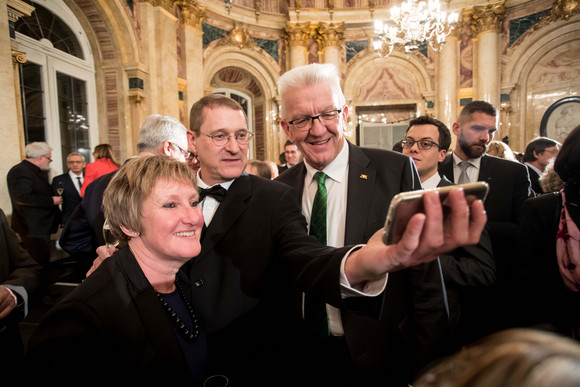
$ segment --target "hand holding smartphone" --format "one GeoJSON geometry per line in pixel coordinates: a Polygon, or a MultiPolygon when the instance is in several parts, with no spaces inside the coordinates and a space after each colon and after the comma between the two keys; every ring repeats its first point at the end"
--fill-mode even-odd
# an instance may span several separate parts
{"type": "Polygon", "coordinates": [[[427,192],[434,191],[438,193],[443,207],[444,215],[446,217],[450,210],[447,200],[448,195],[450,191],[456,188],[462,188],[469,206],[476,200],[485,200],[490,186],[485,182],[474,182],[465,184],[443,187],[427,190],[420,190],[400,193],[395,196],[391,202],[385,223],[383,237],[383,242],[388,245],[397,243],[400,239],[405,230],[408,223],[414,214],[424,212],[423,196],[427,192]]]}

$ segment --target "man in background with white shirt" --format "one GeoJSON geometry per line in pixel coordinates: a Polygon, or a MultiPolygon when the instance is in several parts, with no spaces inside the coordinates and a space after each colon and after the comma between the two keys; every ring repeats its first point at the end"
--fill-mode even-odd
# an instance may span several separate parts
{"type": "Polygon", "coordinates": [[[85,157],[80,153],[76,152],[72,152],[67,157],[67,162],[68,172],[54,177],[52,181],[52,189],[55,196],[62,196],[63,200],[62,207],[62,217],[61,224],[64,225],[76,207],[81,201],[80,188],[83,182],[83,171],[86,165],[85,157]],[[58,189],[62,189],[61,193],[58,189]]]}
{"type": "MultiPolygon", "coordinates": [[[[452,330],[450,339],[453,344],[450,349],[457,350],[462,346],[468,344],[472,322],[487,317],[480,315],[480,308],[474,307],[470,295],[475,292],[485,294],[487,288],[495,282],[495,263],[492,252],[490,239],[485,229],[477,245],[460,247],[446,254],[440,255],[438,260],[424,265],[430,266],[431,270],[441,270],[446,285],[447,305],[452,330]]],[[[402,153],[412,158],[418,170],[423,189],[430,189],[453,185],[445,176],[440,176],[438,172],[438,166],[445,158],[451,143],[451,135],[447,126],[440,121],[427,116],[421,116],[410,121],[405,138],[402,142],[403,148],[402,153]]]]}

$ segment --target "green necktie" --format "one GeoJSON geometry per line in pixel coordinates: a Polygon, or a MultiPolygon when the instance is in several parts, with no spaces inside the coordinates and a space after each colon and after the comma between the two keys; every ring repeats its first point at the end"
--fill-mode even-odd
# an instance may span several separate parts
{"type": "Polygon", "coordinates": [[[316,172],[313,179],[316,180],[318,184],[318,188],[313,202],[310,225],[310,235],[315,236],[322,244],[327,245],[327,190],[325,185],[325,181],[328,176],[322,172],[316,172]]]}
{"type": "MultiPolygon", "coordinates": [[[[322,172],[315,172],[314,179],[318,184],[318,188],[313,203],[310,222],[310,235],[315,236],[322,244],[327,245],[327,190],[325,184],[327,175],[322,172]]],[[[310,294],[306,294],[304,308],[305,320],[315,338],[322,339],[329,336],[328,322],[326,311],[326,305],[320,297],[310,294]]]]}

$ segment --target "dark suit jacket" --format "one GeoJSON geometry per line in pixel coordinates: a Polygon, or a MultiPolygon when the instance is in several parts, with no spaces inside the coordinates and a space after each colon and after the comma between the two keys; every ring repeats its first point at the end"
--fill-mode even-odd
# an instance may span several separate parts
{"type": "Polygon", "coordinates": [[[64,191],[62,195],[63,199],[62,210],[62,218],[61,223],[65,224],[72,213],[77,206],[81,201],[82,198],[76,188],[78,186],[78,182],[72,180],[68,172],[54,177],[52,181],[52,185],[53,195],[56,196],[58,195],[57,188],[61,182],[64,189],[64,191]]]}
{"type": "MultiPolygon", "coordinates": [[[[513,241],[515,240],[521,208],[524,201],[530,197],[534,197],[526,167],[523,164],[489,155],[483,155],[481,159],[480,170],[478,181],[486,181],[489,185],[489,192],[484,203],[488,219],[487,228],[492,244],[499,276],[508,275],[512,268],[510,262],[515,254],[513,241]]],[[[439,167],[440,174],[445,175],[450,181],[454,182],[452,155],[448,155],[439,167]]]]}
{"type": "MultiPolygon", "coordinates": [[[[31,338],[27,355],[26,369],[35,369],[27,373],[31,378],[38,377],[41,382],[61,382],[87,380],[92,384],[109,383],[113,381],[120,384],[165,385],[178,382],[194,385],[184,355],[172,326],[153,288],[144,275],[128,246],[106,261],[68,296],[49,311],[31,338]]],[[[188,288],[189,284],[186,278],[179,278],[188,288]]]]}
{"type": "Polygon", "coordinates": [[[96,257],[95,249],[105,244],[104,238],[102,232],[102,228],[104,221],[104,215],[102,209],[102,201],[104,192],[113,176],[118,171],[114,171],[98,178],[88,185],[85,194],[80,203],[74,210],[72,214],[66,223],[59,240],[61,248],[71,254],[86,254],[92,257],[96,257]]]}
{"type": "Polygon", "coordinates": [[[316,359],[311,359],[304,341],[304,328],[300,313],[296,307],[296,287],[321,295],[325,301],[338,307],[361,307],[361,313],[377,314],[376,299],[369,303],[342,303],[339,284],[340,264],[348,248],[335,249],[322,246],[315,238],[308,236],[297,193],[285,184],[250,175],[235,179],[202,238],[202,249],[200,255],[189,262],[189,273],[193,286],[192,299],[207,332],[213,373],[222,373],[228,376],[234,386],[309,385],[316,359]]]}
{"type": "MultiPolygon", "coordinates": [[[[580,294],[571,291],[565,287],[558,267],[556,249],[556,241],[562,206],[562,198],[560,192],[546,194],[527,200],[523,206],[520,221],[517,241],[518,251],[518,269],[515,276],[516,288],[513,299],[510,299],[512,307],[511,311],[518,326],[524,326],[554,331],[563,335],[572,336],[572,324],[579,330],[580,324],[580,294]]],[[[578,331],[576,331],[575,339],[579,340],[578,331]]]]}
{"type": "MultiPolygon", "coordinates": [[[[461,345],[469,344],[469,333],[475,321],[485,320],[487,316],[483,315],[477,301],[477,297],[486,297],[489,293],[489,287],[496,282],[495,260],[492,251],[491,241],[485,228],[478,244],[460,247],[447,254],[442,254],[439,258],[444,276],[450,313],[450,319],[454,333],[452,339],[455,344],[457,351],[461,345]]],[[[438,187],[454,185],[443,175],[438,187]]],[[[436,261],[428,264],[435,265],[436,261]]]]}
{"type": "Polygon", "coordinates": [[[10,169],[7,176],[7,182],[13,210],[12,217],[12,226],[15,231],[23,236],[46,236],[56,232],[60,219],[60,212],[58,206],[54,206],[52,190],[48,182],[48,174],[30,162],[24,160],[10,169]]]}
{"type": "Polygon", "coordinates": [[[539,180],[540,176],[534,169],[525,164],[524,164],[528,170],[529,176],[531,183],[531,187],[535,194],[538,195],[543,193],[539,180]]]}
{"type": "MultiPolygon", "coordinates": [[[[426,266],[389,274],[384,300],[382,317],[378,321],[342,310],[341,316],[347,343],[353,363],[360,377],[360,385],[405,385],[412,378],[413,367],[420,368],[433,358],[442,333],[446,331],[447,323],[442,295],[442,286],[438,271],[425,271],[426,266]],[[430,282],[430,302],[420,304],[409,301],[416,297],[426,297],[423,287],[409,285],[430,282]]],[[[398,193],[422,188],[414,164],[410,158],[399,153],[375,149],[360,148],[349,143],[349,164],[345,245],[364,243],[378,230],[383,227],[391,200],[398,193]]],[[[295,188],[302,197],[306,168],[303,161],[276,179],[295,188]]]]}
{"type": "Polygon", "coordinates": [[[0,320],[0,360],[5,370],[12,370],[21,364],[24,348],[20,334],[18,324],[25,316],[26,307],[30,305],[38,294],[42,284],[42,268],[19,244],[18,237],[12,228],[10,228],[4,212],[0,209],[0,285],[11,289],[17,298],[17,305],[8,316],[0,320]]]}

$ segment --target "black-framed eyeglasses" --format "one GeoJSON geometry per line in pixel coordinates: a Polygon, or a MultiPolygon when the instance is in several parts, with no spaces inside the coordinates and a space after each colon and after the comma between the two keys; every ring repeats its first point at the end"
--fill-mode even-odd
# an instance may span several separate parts
{"type": "Polygon", "coordinates": [[[212,139],[212,142],[217,146],[221,147],[227,145],[231,137],[234,137],[238,144],[243,145],[248,144],[254,135],[254,133],[247,131],[239,131],[234,134],[230,135],[223,133],[218,133],[210,135],[204,133],[200,133],[212,139]]]}
{"type": "Polygon", "coordinates": [[[427,150],[431,149],[433,145],[436,145],[439,149],[439,144],[433,141],[426,139],[413,140],[411,139],[405,139],[401,141],[401,142],[404,148],[409,149],[411,149],[416,142],[418,147],[421,150],[427,150]]]}
{"type": "Polygon", "coordinates": [[[47,159],[48,160],[50,161],[48,162],[53,162],[53,159],[45,155],[40,156],[43,157],[47,159]]]}
{"type": "Polygon", "coordinates": [[[338,118],[343,109],[333,110],[324,112],[316,116],[309,116],[298,118],[288,122],[288,124],[293,126],[296,129],[305,130],[309,130],[312,126],[315,119],[318,119],[322,125],[333,125],[338,122],[338,118]]]}
{"type": "Polygon", "coordinates": [[[172,145],[178,149],[183,155],[185,159],[189,158],[190,154],[191,154],[190,152],[185,150],[178,145],[172,142],[172,145]]]}

